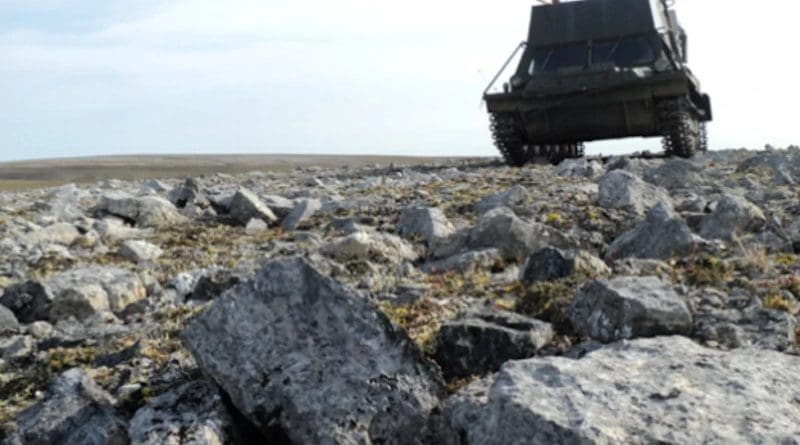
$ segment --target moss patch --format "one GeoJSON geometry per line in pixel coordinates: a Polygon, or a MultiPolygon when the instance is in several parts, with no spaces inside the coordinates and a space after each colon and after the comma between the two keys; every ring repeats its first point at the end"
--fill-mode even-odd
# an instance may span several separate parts
{"type": "Polygon", "coordinates": [[[696,286],[717,286],[724,285],[733,278],[733,268],[726,260],[711,256],[701,256],[692,263],[687,266],[685,270],[685,275],[689,283],[696,286]]]}
{"type": "Polygon", "coordinates": [[[573,335],[573,329],[569,317],[569,308],[573,301],[577,283],[573,278],[556,281],[539,282],[524,288],[514,309],[516,312],[552,323],[557,333],[564,335],[573,335]]]}

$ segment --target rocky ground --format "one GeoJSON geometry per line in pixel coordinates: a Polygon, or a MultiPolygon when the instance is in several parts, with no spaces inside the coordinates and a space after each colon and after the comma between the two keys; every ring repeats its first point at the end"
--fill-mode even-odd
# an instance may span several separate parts
{"type": "Polygon", "coordinates": [[[619,158],[571,160],[555,166],[534,165],[518,169],[483,160],[403,166],[300,168],[279,173],[215,174],[183,179],[105,182],[0,195],[0,419],[3,444],[428,443],[465,444],[578,443],[800,443],[800,369],[798,319],[800,291],[800,148],[784,150],[711,152],[689,160],[619,158]]]}

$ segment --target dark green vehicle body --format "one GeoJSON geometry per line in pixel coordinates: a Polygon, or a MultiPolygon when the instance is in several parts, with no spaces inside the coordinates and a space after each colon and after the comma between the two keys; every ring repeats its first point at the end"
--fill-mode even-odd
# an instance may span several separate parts
{"type": "Polygon", "coordinates": [[[686,35],[664,0],[582,0],[533,7],[529,35],[516,72],[500,93],[485,93],[484,98],[492,116],[496,142],[509,163],[519,165],[542,153],[554,161],[583,155],[578,145],[585,141],[638,136],[664,136],[668,154],[687,156],[705,148],[704,123],[712,119],[710,98],[701,92],[699,83],[685,64],[687,58],[686,35]]]}

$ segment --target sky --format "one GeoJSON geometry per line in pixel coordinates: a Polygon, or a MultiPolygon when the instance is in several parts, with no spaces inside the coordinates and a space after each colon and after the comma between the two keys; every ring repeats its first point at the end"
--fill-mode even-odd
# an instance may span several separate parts
{"type": "MultiPolygon", "coordinates": [[[[512,49],[526,36],[531,0],[492,2],[451,0],[387,2],[367,0],[0,0],[0,160],[124,154],[175,153],[325,153],[494,156],[481,93],[512,49]]],[[[800,101],[794,27],[799,6],[788,0],[676,0],[677,11],[689,35],[689,64],[711,96],[716,120],[709,127],[711,149],[800,144],[795,111],[800,101]]],[[[589,144],[588,154],[613,153],[661,147],[658,140],[635,139],[589,144]]]]}

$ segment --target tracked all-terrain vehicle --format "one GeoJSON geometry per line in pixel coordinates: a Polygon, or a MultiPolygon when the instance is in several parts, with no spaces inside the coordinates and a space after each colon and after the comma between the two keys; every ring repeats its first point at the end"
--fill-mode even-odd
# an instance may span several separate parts
{"type": "Polygon", "coordinates": [[[712,119],[710,98],[700,90],[699,82],[687,67],[687,37],[671,7],[674,0],[578,0],[533,6],[528,39],[517,48],[484,93],[495,143],[509,165],[522,165],[536,158],[545,158],[555,163],[567,158],[584,156],[583,142],[637,136],[643,137],[663,136],[667,155],[687,157],[706,149],[705,123],[712,119]],[[519,57],[517,70],[499,92],[493,92],[495,85],[511,63],[519,57]]]}

